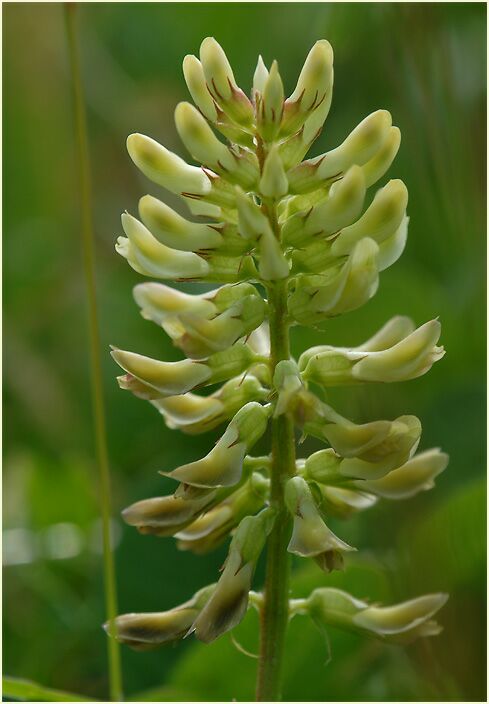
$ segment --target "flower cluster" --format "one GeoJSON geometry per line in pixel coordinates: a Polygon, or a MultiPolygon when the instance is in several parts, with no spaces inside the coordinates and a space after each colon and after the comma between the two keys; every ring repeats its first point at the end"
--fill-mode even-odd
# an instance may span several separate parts
{"type": "MultiPolygon", "coordinates": [[[[179,362],[162,361],[115,348],[111,355],[123,370],[119,385],[153,404],[169,427],[193,435],[226,424],[219,440],[205,457],[165,473],[177,483],[173,495],[142,500],[123,510],[123,519],[142,533],[175,537],[180,548],[202,554],[232,536],[225,564],[218,583],[204,588],[185,603],[167,612],[119,615],[115,624],[118,639],[137,648],[150,648],[191,633],[207,643],[239,624],[250,603],[260,608],[262,596],[250,591],[256,563],[278,516],[270,494],[270,455],[252,457],[253,446],[264,436],[270,420],[286,414],[300,431],[318,437],[328,447],[296,462],[295,475],[286,481],[284,500],[292,525],[288,551],[312,559],[326,572],[342,567],[345,556],[355,550],[327,526],[329,516],[345,517],[374,505],[380,498],[405,499],[432,487],[436,476],[446,468],[448,457],[436,448],[416,454],[422,424],[414,415],[359,424],[343,417],[316,395],[312,388],[378,382],[396,382],[418,378],[443,356],[439,322],[435,319],[417,328],[408,317],[395,317],[367,341],[352,349],[322,345],[305,351],[299,358],[271,362],[268,295],[280,286],[284,294],[284,325],[312,325],[363,306],[377,291],[380,273],[400,257],[407,239],[407,188],[401,180],[390,180],[378,190],[365,210],[366,191],[386,174],[399,148],[400,132],[385,109],[369,114],[334,150],[303,160],[329,114],[333,85],[333,52],[327,40],[318,41],[309,52],[293,93],[286,99],[276,61],[268,69],[259,57],[250,98],[238,86],[223,49],[210,37],[201,44],[200,57],[186,56],[182,68],[194,104],[181,102],[174,111],[177,131],[195,166],[148,137],[135,133],[128,138],[128,151],[135,164],[150,180],[182,199],[191,220],[148,194],[139,201],[139,219],[126,213],[122,217],[123,235],[115,247],[136,271],[149,278],[222,285],[194,296],[158,282],[138,283],[133,294],[143,317],[159,325],[186,357],[179,362]]],[[[318,623],[351,629],[399,643],[438,633],[440,627],[431,619],[447,598],[443,594],[427,595],[393,607],[371,606],[343,592],[322,587],[290,607],[290,614],[306,613],[318,623]]]]}

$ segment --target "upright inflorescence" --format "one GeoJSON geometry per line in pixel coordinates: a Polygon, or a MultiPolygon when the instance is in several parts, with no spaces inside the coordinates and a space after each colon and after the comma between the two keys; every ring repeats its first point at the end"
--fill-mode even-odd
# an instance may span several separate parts
{"type": "MultiPolygon", "coordinates": [[[[231,535],[228,556],[218,582],[202,589],[189,600],[168,612],[120,615],[115,623],[119,640],[139,649],[153,647],[193,632],[207,643],[239,624],[250,604],[269,613],[261,622],[273,640],[273,610],[284,606],[270,602],[274,574],[268,574],[264,594],[251,591],[254,570],[263,547],[280,552],[280,530],[288,532],[282,551],[313,559],[326,572],[343,567],[344,557],[355,550],[326,525],[330,515],[345,517],[374,505],[380,498],[405,499],[433,486],[435,477],[446,468],[447,456],[436,448],[415,454],[420,440],[421,423],[414,415],[357,424],[339,414],[310,388],[408,380],[423,375],[445,352],[438,346],[440,323],[435,319],[416,329],[409,317],[394,317],[369,340],[351,349],[327,344],[307,350],[295,361],[287,351],[290,325],[312,326],[362,306],[378,291],[379,273],[399,259],[407,240],[407,188],[400,179],[389,180],[364,210],[365,190],[384,177],[399,149],[400,132],[384,109],[367,116],[336,149],[303,161],[329,113],[333,86],[333,51],[327,40],[318,41],[309,53],[292,95],[286,99],[276,61],[268,69],[259,57],[250,99],[238,86],[223,49],[211,37],[203,40],[199,59],[186,55],[182,67],[194,104],[181,102],[174,111],[177,130],[196,167],[148,137],[133,133],[127,143],[131,159],[150,180],[180,197],[197,221],[187,219],[149,194],[139,201],[139,219],[126,213],[121,217],[125,236],[118,239],[116,249],[139,274],[162,280],[224,284],[195,296],[155,282],[137,284],[133,293],[143,317],[160,325],[187,358],[171,363],[114,348],[112,355],[124,372],[119,386],[152,403],[169,427],[193,435],[224,425],[220,439],[205,457],[165,473],[178,483],[173,495],[140,500],[123,511],[124,520],[142,533],[175,537],[180,548],[200,554],[218,546],[231,535]],[[323,440],[327,447],[304,459],[295,459],[295,439],[288,427],[323,440]],[[250,454],[271,423],[273,451],[259,458],[250,454]]],[[[395,643],[440,632],[433,616],[447,598],[437,593],[390,607],[373,606],[338,589],[318,588],[308,598],[284,603],[288,617],[305,613],[322,626],[336,625],[395,643]]],[[[287,558],[278,554],[267,564],[270,572],[287,558]]]]}

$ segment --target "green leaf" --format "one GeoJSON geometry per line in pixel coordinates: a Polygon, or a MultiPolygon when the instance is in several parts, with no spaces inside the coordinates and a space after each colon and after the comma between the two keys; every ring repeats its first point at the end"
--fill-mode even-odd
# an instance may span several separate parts
{"type": "Polygon", "coordinates": [[[3,698],[7,697],[11,699],[22,701],[76,702],[99,701],[82,695],[70,693],[45,687],[29,680],[6,676],[2,677],[2,690],[3,698]]]}

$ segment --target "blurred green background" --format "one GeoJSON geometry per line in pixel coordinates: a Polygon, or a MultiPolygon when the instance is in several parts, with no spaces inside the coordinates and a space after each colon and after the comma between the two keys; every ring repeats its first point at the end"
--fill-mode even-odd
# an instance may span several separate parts
{"type": "MultiPolygon", "coordinates": [[[[268,65],[276,57],[290,93],[309,47],[319,38],[328,38],[335,49],[335,98],[326,126],[315,147],[315,154],[337,145],[366,114],[380,107],[390,110],[404,137],[400,153],[388,176],[405,179],[410,193],[410,234],[404,257],[382,275],[379,294],[364,308],[331,322],[323,333],[294,329],[294,353],[319,342],[359,344],[395,313],[410,314],[418,324],[439,315],[448,354],[426,377],[403,384],[346,389],[332,398],[340,411],[358,422],[412,413],[423,419],[422,449],[441,445],[452,457],[435,490],[401,503],[383,503],[335,529],[361,549],[344,572],[327,577],[316,567],[294,562],[293,594],[300,597],[319,584],[344,586],[357,596],[392,601],[436,590],[450,591],[450,600],[440,615],[443,634],[403,649],[331,631],[328,643],[302,616],[294,621],[288,635],[285,700],[485,700],[486,643],[485,494],[485,68],[486,8],[484,3],[388,3],[202,3],[98,3],[80,6],[79,26],[89,125],[95,211],[98,285],[103,345],[103,362],[114,495],[116,551],[120,611],[164,610],[215,579],[226,549],[201,558],[177,551],[172,540],[141,536],[118,520],[119,509],[138,499],[164,493],[172,486],[156,474],[207,453],[217,434],[189,439],[167,430],[153,407],[117,389],[117,369],[108,356],[108,343],[167,359],[179,358],[163,333],[140,317],[130,290],[140,279],[113,250],[124,208],[135,214],[138,197],[147,192],[162,197],[158,189],[139,175],[125,152],[125,136],[134,131],[145,132],[184,156],[173,122],[174,104],[188,98],[180,66],[185,53],[197,53],[201,39],[212,34],[223,44],[243,88],[249,89],[258,52],[268,65]]],[[[78,190],[74,153],[70,79],[62,4],[3,4],[4,73],[4,401],[4,672],[95,697],[106,697],[106,658],[97,475],[94,461],[88,376],[85,292],[82,274],[78,190]]],[[[189,640],[150,654],[122,650],[127,695],[165,700],[249,700],[253,695],[256,661],[237,651],[227,636],[209,647],[189,640]]],[[[251,613],[235,634],[250,652],[257,651],[257,622],[251,613]]],[[[320,448],[318,442],[306,441],[303,454],[320,448]]]]}

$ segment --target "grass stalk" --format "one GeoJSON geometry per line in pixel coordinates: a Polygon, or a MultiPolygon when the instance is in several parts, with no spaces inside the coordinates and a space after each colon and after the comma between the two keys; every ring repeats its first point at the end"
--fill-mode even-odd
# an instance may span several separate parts
{"type": "MultiPolygon", "coordinates": [[[[99,473],[103,540],[103,560],[106,615],[108,620],[114,619],[117,614],[117,599],[115,567],[110,535],[111,505],[110,474],[107,444],[107,438],[100,350],[100,338],[96,292],[93,218],[87,126],[80,63],[80,56],[77,31],[77,3],[65,3],[64,7],[73,92],[74,123],[80,190],[80,207],[83,263],[88,305],[88,314],[90,369],[95,446],[99,473]]],[[[107,640],[110,697],[112,701],[122,701],[122,677],[119,642],[110,636],[107,640]]]]}

